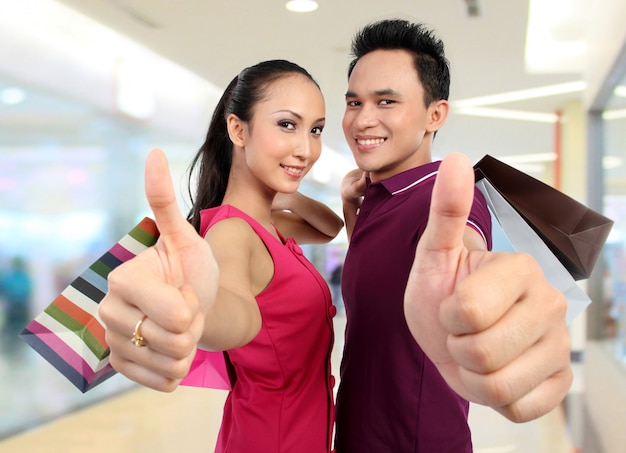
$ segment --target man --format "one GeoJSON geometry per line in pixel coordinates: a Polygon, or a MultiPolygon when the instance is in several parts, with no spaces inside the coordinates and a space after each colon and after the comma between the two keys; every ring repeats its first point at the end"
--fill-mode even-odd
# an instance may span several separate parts
{"type": "Polygon", "coordinates": [[[353,41],[343,129],[359,169],[347,175],[342,185],[342,198],[350,244],[344,266],[343,293],[348,322],[337,404],[336,453],[432,452],[472,452],[471,436],[467,422],[469,401],[490,405],[513,421],[526,421],[547,413],[563,399],[572,381],[564,297],[547,283],[535,261],[523,254],[490,253],[490,221],[484,198],[473,186],[472,165],[460,155],[450,156],[440,165],[430,159],[435,132],[445,123],[448,112],[449,70],[442,42],[423,26],[400,20],[385,20],[364,27],[353,41]],[[432,191],[436,181],[446,189],[432,191]]]}

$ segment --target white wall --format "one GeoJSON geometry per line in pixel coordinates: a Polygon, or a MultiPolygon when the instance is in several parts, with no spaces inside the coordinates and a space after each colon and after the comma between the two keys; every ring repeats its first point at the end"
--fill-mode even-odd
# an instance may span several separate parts
{"type": "Polygon", "coordinates": [[[626,432],[625,428],[626,412],[626,366],[618,361],[613,355],[607,344],[600,342],[589,342],[586,349],[584,365],[585,372],[587,407],[595,429],[601,442],[604,453],[616,453],[626,451],[626,432]]]}

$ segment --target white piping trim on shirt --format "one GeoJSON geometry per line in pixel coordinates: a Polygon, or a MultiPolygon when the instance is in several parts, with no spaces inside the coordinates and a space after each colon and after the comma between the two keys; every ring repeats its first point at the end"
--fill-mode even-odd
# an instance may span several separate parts
{"type": "Polygon", "coordinates": [[[407,190],[424,181],[434,176],[439,172],[435,171],[413,182],[407,186],[396,191],[392,192],[392,196],[402,192],[407,190]]]}
{"type": "Polygon", "coordinates": [[[468,219],[466,222],[468,224],[472,226],[481,236],[486,246],[487,244],[487,240],[485,235],[476,223],[468,219]]]}
{"type": "MultiPolygon", "coordinates": [[[[405,187],[392,192],[392,196],[397,194],[405,191],[426,180],[436,175],[439,171],[434,171],[413,182],[405,187]]],[[[473,227],[481,236],[486,246],[487,240],[485,235],[479,226],[474,222],[468,219],[466,223],[473,227]]]]}

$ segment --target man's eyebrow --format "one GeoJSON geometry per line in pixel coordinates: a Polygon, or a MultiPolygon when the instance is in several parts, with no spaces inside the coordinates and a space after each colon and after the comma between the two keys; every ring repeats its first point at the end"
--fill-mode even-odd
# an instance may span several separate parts
{"type": "MultiPolygon", "coordinates": [[[[397,91],[393,89],[389,88],[387,89],[382,89],[373,91],[373,94],[377,96],[400,96],[401,94],[397,91]]],[[[347,98],[357,97],[357,94],[351,91],[347,91],[345,95],[346,99],[347,98]]]]}
{"type": "Polygon", "coordinates": [[[373,93],[379,96],[399,96],[402,94],[401,93],[393,89],[389,88],[387,89],[377,90],[373,93]]]}

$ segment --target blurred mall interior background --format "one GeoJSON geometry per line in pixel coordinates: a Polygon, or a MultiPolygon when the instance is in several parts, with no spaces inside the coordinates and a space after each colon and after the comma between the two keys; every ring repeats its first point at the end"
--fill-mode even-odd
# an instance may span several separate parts
{"type": "MultiPolygon", "coordinates": [[[[341,213],[339,186],[342,176],[354,166],[340,130],[349,40],[355,30],[371,20],[394,16],[424,21],[441,33],[452,65],[451,117],[434,144],[439,158],[452,151],[464,151],[474,161],[488,153],[550,184],[616,221],[592,277],[580,284],[594,302],[571,324],[572,356],[577,376],[554,432],[566,433],[569,451],[607,453],[626,451],[626,263],[626,33],[623,24],[626,8],[621,0],[543,0],[502,2],[498,0],[391,1],[319,0],[319,9],[307,15],[286,11],[283,0],[244,0],[237,5],[213,0],[63,0],[1,0],[0,34],[0,366],[0,452],[14,439],[37,435],[38,429],[137,389],[135,385],[119,375],[83,395],[17,337],[17,333],[73,279],[149,212],[143,193],[143,162],[150,149],[158,146],[167,152],[183,212],[188,208],[186,168],[203,139],[213,107],[227,81],[246,65],[271,57],[289,58],[312,70],[326,95],[328,115],[322,158],[301,188],[341,213]],[[538,47],[548,54],[531,58],[538,47]],[[552,34],[562,46],[549,46],[552,34]]],[[[343,258],[347,245],[344,231],[329,246],[308,247],[305,252],[327,278],[343,258]]],[[[487,439],[495,422],[491,415],[476,420],[475,434],[487,439]]],[[[512,446],[484,446],[484,453],[539,451],[512,446]]],[[[546,452],[564,451],[551,446],[548,434],[546,452]]],[[[42,451],[57,451],[40,444],[42,451]]]]}

